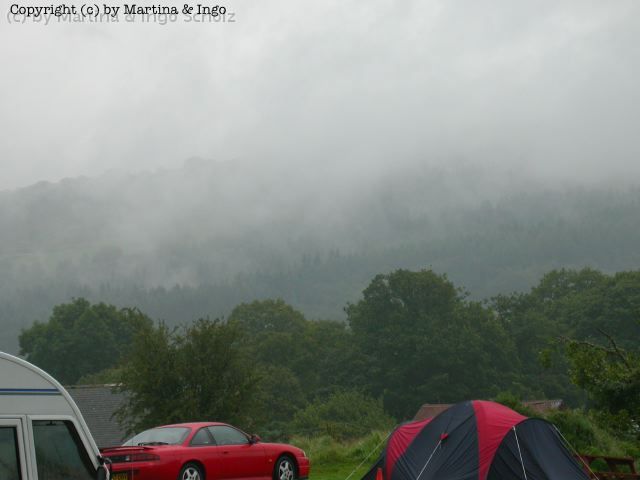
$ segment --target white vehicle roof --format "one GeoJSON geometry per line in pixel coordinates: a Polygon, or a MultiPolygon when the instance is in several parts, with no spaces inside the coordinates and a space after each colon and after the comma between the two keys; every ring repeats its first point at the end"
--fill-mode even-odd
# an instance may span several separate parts
{"type": "Polygon", "coordinates": [[[69,418],[73,420],[83,441],[89,452],[93,452],[93,462],[99,456],[99,451],[83,417],[80,411],[70,395],[59,382],[42,370],[26,361],[0,351],[0,417],[23,416],[46,418],[69,418]]]}

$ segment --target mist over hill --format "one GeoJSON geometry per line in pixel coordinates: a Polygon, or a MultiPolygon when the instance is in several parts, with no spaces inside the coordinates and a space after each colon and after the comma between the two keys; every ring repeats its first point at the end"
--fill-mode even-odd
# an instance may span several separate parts
{"type": "Polygon", "coordinates": [[[367,168],[330,163],[226,162],[192,159],[179,169],[133,174],[112,172],[98,177],[69,179],[0,193],[0,324],[3,330],[0,349],[16,352],[18,331],[36,319],[45,320],[54,304],[80,296],[124,306],[137,306],[152,316],[172,323],[186,322],[198,317],[226,315],[240,301],[279,296],[302,310],[311,318],[342,318],[345,304],[355,300],[373,275],[402,267],[413,269],[429,267],[446,274],[475,298],[527,289],[551,268],[591,266],[606,271],[640,268],[640,189],[619,183],[616,188],[604,183],[582,184],[538,178],[498,169],[474,167],[453,161],[447,167],[407,162],[393,166],[367,168]]]}

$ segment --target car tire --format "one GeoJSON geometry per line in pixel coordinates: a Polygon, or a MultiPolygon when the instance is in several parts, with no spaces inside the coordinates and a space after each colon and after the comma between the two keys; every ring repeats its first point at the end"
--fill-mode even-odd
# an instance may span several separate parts
{"type": "Polygon", "coordinates": [[[177,480],[205,480],[204,474],[201,467],[194,463],[186,463],[182,468],[179,475],[177,480]]]}
{"type": "Polygon", "coordinates": [[[276,463],[274,471],[274,480],[296,480],[297,476],[297,470],[295,462],[289,455],[284,455],[279,457],[276,463]]]}

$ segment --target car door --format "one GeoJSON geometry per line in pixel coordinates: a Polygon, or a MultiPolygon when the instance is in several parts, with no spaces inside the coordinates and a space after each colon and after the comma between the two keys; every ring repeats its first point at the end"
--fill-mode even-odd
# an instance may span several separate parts
{"type": "Polygon", "coordinates": [[[208,428],[213,436],[220,454],[222,474],[224,480],[242,480],[271,478],[271,467],[267,464],[265,452],[263,446],[258,443],[250,443],[246,435],[237,429],[227,425],[216,425],[208,428]]]}
{"type": "Polygon", "coordinates": [[[0,417],[0,479],[7,480],[30,480],[28,474],[26,461],[23,422],[21,418],[12,418],[0,417]]]}
{"type": "Polygon", "coordinates": [[[188,459],[197,459],[204,465],[206,473],[207,480],[218,480],[222,478],[222,474],[219,449],[216,445],[214,440],[207,427],[203,427],[198,430],[189,443],[188,459]]]}

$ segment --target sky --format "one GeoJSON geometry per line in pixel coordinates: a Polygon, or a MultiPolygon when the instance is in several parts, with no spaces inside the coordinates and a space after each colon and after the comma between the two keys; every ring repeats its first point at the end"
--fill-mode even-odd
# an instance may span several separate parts
{"type": "Polygon", "coordinates": [[[231,15],[222,22],[186,23],[183,18],[164,24],[120,21],[116,23],[64,22],[8,24],[7,13],[14,0],[0,0],[0,190],[15,189],[37,182],[115,171],[135,172],[178,167],[188,158],[199,157],[224,161],[304,163],[311,168],[328,165],[352,179],[364,169],[388,169],[405,162],[441,164],[454,161],[541,176],[592,181],[634,181],[640,174],[640,88],[640,3],[636,0],[597,1],[429,0],[309,1],[289,0],[238,0],[223,4],[231,15]]]}

